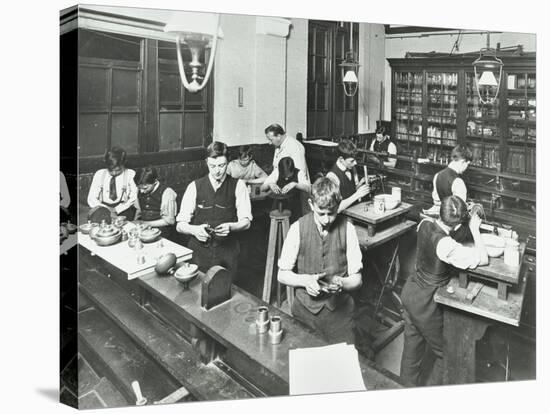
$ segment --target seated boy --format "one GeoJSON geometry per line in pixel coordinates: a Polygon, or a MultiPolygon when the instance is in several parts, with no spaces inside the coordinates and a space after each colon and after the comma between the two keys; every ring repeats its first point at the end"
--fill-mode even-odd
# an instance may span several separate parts
{"type": "Polygon", "coordinates": [[[170,188],[159,182],[156,168],[152,167],[148,167],[143,169],[137,183],[139,191],[135,206],[137,211],[135,217],[145,224],[161,229],[164,238],[173,239],[176,221],[175,218],[177,212],[176,193],[170,188]]]}
{"type": "Polygon", "coordinates": [[[126,152],[123,148],[115,146],[105,153],[104,159],[106,168],[98,170],[94,175],[87,199],[88,204],[90,208],[102,205],[110,209],[113,215],[125,215],[130,221],[135,215],[135,209],[134,205],[137,197],[137,188],[134,181],[135,171],[126,168],[126,152]]]}
{"type": "Polygon", "coordinates": [[[244,145],[239,148],[239,158],[230,162],[227,168],[227,174],[236,179],[240,179],[244,181],[248,184],[262,184],[267,177],[267,174],[258,166],[253,158],[253,153],[249,145],[244,145]]]}
{"type": "Polygon", "coordinates": [[[312,211],[291,225],[283,246],[278,264],[279,268],[278,281],[282,283],[296,288],[296,293],[291,310],[294,317],[317,331],[329,343],[347,342],[351,344],[355,343],[353,316],[354,310],[354,301],[349,292],[361,286],[362,255],[354,227],[345,217],[336,215],[341,198],[338,186],[327,177],[319,178],[313,185],[309,202],[312,211]]]}
{"type": "Polygon", "coordinates": [[[357,151],[356,146],[353,142],[347,139],[342,139],[338,146],[338,157],[332,169],[328,172],[326,176],[339,185],[342,200],[339,207],[338,212],[343,211],[355,203],[361,198],[369,194],[370,189],[366,181],[367,177],[362,178],[359,182],[357,178],[356,165],[357,165],[356,156],[357,151]]]}

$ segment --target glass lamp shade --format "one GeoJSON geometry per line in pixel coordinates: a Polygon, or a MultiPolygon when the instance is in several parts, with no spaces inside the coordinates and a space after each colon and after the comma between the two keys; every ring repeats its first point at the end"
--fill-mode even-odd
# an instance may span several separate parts
{"type": "Polygon", "coordinates": [[[174,33],[175,35],[178,64],[181,80],[183,85],[187,91],[194,93],[198,92],[206,86],[212,69],[215,57],[217,42],[219,38],[223,38],[223,33],[219,25],[219,14],[184,12],[175,12],[165,26],[164,31],[168,33],[174,33]],[[188,82],[185,72],[180,43],[186,44],[189,48],[191,53],[192,59],[188,64],[192,71],[191,82],[188,82]],[[212,45],[212,52],[209,59],[204,77],[199,76],[199,68],[205,65],[198,60],[201,50],[212,45]],[[198,83],[198,79],[202,79],[202,83],[198,83]]]}
{"type": "Polygon", "coordinates": [[[488,70],[482,72],[481,76],[478,82],[480,86],[494,86],[494,87],[498,86],[497,80],[495,76],[492,71],[488,70]]]}
{"type": "Polygon", "coordinates": [[[348,70],[345,74],[343,81],[345,83],[358,83],[358,79],[354,71],[352,70],[348,70]]]}

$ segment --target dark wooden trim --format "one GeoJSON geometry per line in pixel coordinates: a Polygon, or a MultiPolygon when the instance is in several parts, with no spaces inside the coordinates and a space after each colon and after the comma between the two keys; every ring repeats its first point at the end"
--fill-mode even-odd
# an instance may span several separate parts
{"type": "MultiPolygon", "coordinates": [[[[418,68],[418,70],[428,67],[432,70],[449,70],[449,68],[456,71],[462,67],[471,69],[473,61],[477,58],[478,54],[469,56],[454,56],[427,58],[388,58],[387,60],[392,68],[399,69],[405,68],[412,70],[411,68],[418,68]]],[[[523,70],[527,67],[536,70],[536,54],[528,56],[500,56],[504,65],[504,70],[514,69],[523,70]]]]}
{"type": "Polygon", "coordinates": [[[129,23],[133,22],[158,26],[160,29],[164,29],[165,23],[157,21],[144,19],[131,16],[119,15],[114,13],[110,13],[102,11],[88,9],[84,7],[79,6],[78,11],[80,13],[88,13],[110,18],[114,18],[126,20],[129,23]]]}
{"type": "MultiPolygon", "coordinates": [[[[193,161],[199,161],[205,159],[205,148],[201,147],[195,147],[177,151],[171,151],[140,154],[128,154],[127,159],[127,167],[132,169],[145,167],[149,165],[162,165],[176,163],[181,163],[193,161]]],[[[103,156],[94,156],[92,157],[83,157],[79,158],[79,174],[93,173],[99,169],[104,168],[104,163],[103,156]]]]}
{"type": "Polygon", "coordinates": [[[159,151],[159,115],[158,110],[159,106],[158,97],[158,66],[156,63],[158,55],[158,40],[145,39],[144,50],[144,68],[143,103],[144,129],[145,138],[143,141],[143,151],[146,153],[159,151]]]}
{"type": "Polygon", "coordinates": [[[416,33],[427,32],[432,32],[451,31],[458,30],[460,29],[440,28],[431,27],[413,26],[404,26],[392,28],[391,25],[384,25],[385,29],[385,35],[400,34],[416,33]]]}

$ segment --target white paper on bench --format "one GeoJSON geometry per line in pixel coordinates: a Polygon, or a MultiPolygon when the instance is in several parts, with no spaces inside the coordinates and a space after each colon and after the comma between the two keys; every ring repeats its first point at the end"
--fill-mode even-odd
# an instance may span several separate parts
{"type": "Polygon", "coordinates": [[[322,347],[293,349],[289,351],[289,391],[291,395],[338,392],[362,391],[366,389],[361,373],[357,351],[354,346],[343,343],[322,347]]]}

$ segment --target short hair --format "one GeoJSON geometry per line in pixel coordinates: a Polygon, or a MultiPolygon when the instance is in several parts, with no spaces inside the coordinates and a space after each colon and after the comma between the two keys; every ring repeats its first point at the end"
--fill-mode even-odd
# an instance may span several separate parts
{"type": "Polygon", "coordinates": [[[274,123],[265,128],[265,135],[266,135],[270,132],[277,136],[286,134],[284,129],[281,125],[274,123]]]}
{"type": "Polygon", "coordinates": [[[337,151],[338,157],[341,157],[345,159],[348,158],[355,158],[357,153],[357,147],[352,141],[348,139],[342,139],[338,145],[337,151]]]}
{"type": "Polygon", "coordinates": [[[470,163],[473,159],[473,153],[470,147],[466,145],[458,145],[453,148],[453,149],[451,153],[451,158],[453,161],[457,161],[461,160],[470,161],[470,163]]]}
{"type": "Polygon", "coordinates": [[[250,146],[248,145],[243,145],[239,147],[239,159],[241,159],[245,157],[250,157],[252,160],[253,156],[253,152],[250,146]]]}
{"type": "Polygon", "coordinates": [[[279,179],[287,180],[292,178],[293,175],[296,174],[297,169],[296,168],[294,162],[292,158],[287,156],[280,159],[278,165],[278,169],[279,179]]]}
{"type": "Polygon", "coordinates": [[[206,154],[207,158],[216,158],[222,156],[226,156],[227,158],[227,146],[225,143],[218,141],[214,141],[207,147],[206,151],[207,155],[206,154]]]}
{"type": "Polygon", "coordinates": [[[376,129],[376,134],[380,134],[385,135],[386,131],[386,130],[385,126],[381,126],[376,129]]]}
{"type": "Polygon", "coordinates": [[[126,151],[121,147],[117,146],[113,146],[110,150],[106,151],[104,158],[104,161],[106,165],[108,170],[111,170],[117,167],[120,167],[124,168],[126,164],[126,151]]]}
{"type": "Polygon", "coordinates": [[[441,203],[440,212],[440,216],[443,223],[451,227],[455,226],[466,221],[468,213],[466,203],[458,196],[453,195],[443,199],[441,203]]]}
{"type": "Polygon", "coordinates": [[[327,177],[321,177],[315,181],[312,187],[310,198],[317,207],[321,209],[325,209],[334,211],[337,210],[342,200],[338,184],[337,184],[327,177]]]}
{"type": "Polygon", "coordinates": [[[137,181],[137,185],[144,185],[153,184],[157,181],[158,177],[158,172],[156,168],[151,166],[147,166],[149,167],[144,168],[141,173],[138,180],[137,181]]]}

